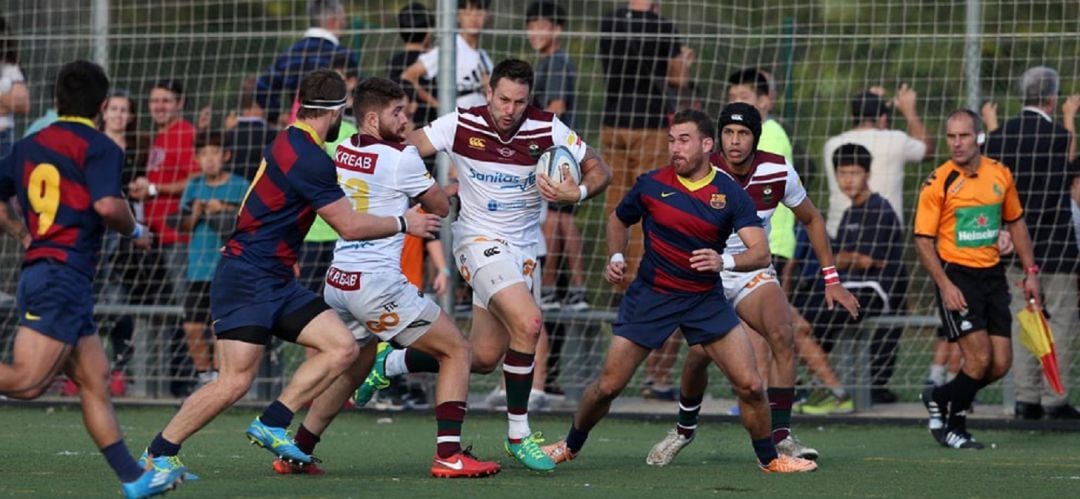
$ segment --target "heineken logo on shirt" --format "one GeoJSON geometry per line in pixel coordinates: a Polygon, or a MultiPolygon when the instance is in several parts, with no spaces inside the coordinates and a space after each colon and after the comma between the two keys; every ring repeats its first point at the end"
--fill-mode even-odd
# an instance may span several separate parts
{"type": "Polygon", "coordinates": [[[982,247],[996,244],[1001,222],[1001,204],[994,205],[956,208],[955,240],[957,247],[982,247]]]}

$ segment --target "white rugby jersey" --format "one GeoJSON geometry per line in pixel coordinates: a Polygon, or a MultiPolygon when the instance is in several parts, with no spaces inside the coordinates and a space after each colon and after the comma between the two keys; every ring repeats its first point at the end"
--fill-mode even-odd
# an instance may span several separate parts
{"type": "MultiPolygon", "coordinates": [[[[457,95],[456,106],[460,108],[469,108],[486,104],[486,97],[484,87],[484,82],[493,69],[492,61],[484,49],[473,49],[459,33],[456,37],[456,73],[457,95]]],[[[422,63],[426,71],[425,78],[434,81],[439,71],[439,48],[435,47],[419,56],[418,60],[422,63]]]]}
{"type": "Polygon", "coordinates": [[[432,145],[438,150],[449,153],[456,168],[460,185],[459,196],[461,203],[458,219],[453,224],[455,242],[478,236],[502,239],[518,246],[535,245],[539,239],[539,223],[542,205],[534,171],[539,155],[554,145],[565,145],[579,162],[584,158],[587,146],[580,137],[552,114],[530,105],[526,107],[520,127],[503,137],[497,132],[486,106],[462,109],[439,118],[423,129],[432,145]]]}
{"type": "MultiPolygon", "coordinates": [[[[748,174],[744,176],[734,174],[720,152],[714,153],[709,160],[716,168],[730,177],[744,189],[755,203],[758,215],[762,220],[767,235],[771,230],[771,217],[780,203],[792,209],[807,199],[807,193],[794,169],[783,156],[758,150],[754,155],[753,163],[748,174]]],[[[727,240],[724,253],[734,255],[743,252],[747,249],[737,233],[732,233],[727,240]]]]}
{"type": "MultiPolygon", "coordinates": [[[[409,200],[422,194],[435,185],[415,147],[404,144],[384,141],[367,134],[357,134],[337,145],[334,156],[339,184],[355,210],[378,216],[402,216],[409,207],[409,200]]],[[[404,242],[404,234],[399,233],[386,238],[364,241],[347,241],[339,238],[336,244],[332,265],[347,271],[374,272],[401,272],[400,260],[404,242]]]]}

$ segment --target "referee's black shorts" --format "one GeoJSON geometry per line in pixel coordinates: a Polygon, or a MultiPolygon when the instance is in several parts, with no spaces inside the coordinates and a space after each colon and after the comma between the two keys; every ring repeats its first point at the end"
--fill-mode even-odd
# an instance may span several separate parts
{"type": "Polygon", "coordinates": [[[955,342],[961,337],[976,331],[986,330],[989,335],[1011,337],[1011,320],[1009,287],[1005,272],[1005,266],[1001,263],[989,268],[973,268],[943,261],[943,266],[947,276],[962,292],[968,307],[965,311],[952,311],[946,310],[941,298],[940,290],[936,290],[938,307],[944,326],[946,336],[950,342],[955,342]]]}

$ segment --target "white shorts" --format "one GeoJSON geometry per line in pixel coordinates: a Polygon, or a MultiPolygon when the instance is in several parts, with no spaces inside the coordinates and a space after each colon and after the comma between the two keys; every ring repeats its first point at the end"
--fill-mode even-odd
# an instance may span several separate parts
{"type": "Polygon", "coordinates": [[[539,300],[541,271],[534,245],[526,248],[513,246],[502,240],[483,237],[470,237],[454,247],[454,253],[461,276],[473,288],[473,305],[487,309],[491,298],[498,292],[516,283],[526,283],[538,304],[539,300]]]}
{"type": "Polygon", "coordinates": [[[727,271],[721,272],[721,278],[723,283],[726,299],[731,303],[733,307],[737,307],[738,303],[743,299],[764,285],[780,285],[775,270],[771,264],[769,267],[748,272],[741,272],[727,271]]]}
{"type": "Polygon", "coordinates": [[[324,300],[341,318],[357,341],[363,343],[368,342],[373,334],[383,341],[392,341],[395,345],[406,347],[425,334],[439,317],[441,310],[437,304],[425,296],[400,273],[366,273],[345,271],[332,266],[328,270],[324,288],[324,300]]]}

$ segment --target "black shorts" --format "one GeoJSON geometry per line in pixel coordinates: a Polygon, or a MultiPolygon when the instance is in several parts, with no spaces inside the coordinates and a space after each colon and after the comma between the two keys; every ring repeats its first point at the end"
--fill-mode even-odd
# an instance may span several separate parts
{"type": "Polygon", "coordinates": [[[952,343],[972,332],[983,330],[994,336],[1010,337],[1012,317],[1010,310],[1010,299],[1008,282],[1003,263],[987,268],[973,268],[943,261],[943,267],[948,278],[960,289],[967,303],[968,307],[966,311],[947,311],[942,303],[940,292],[936,290],[939,313],[942,319],[948,340],[952,343]]]}
{"type": "Polygon", "coordinates": [[[572,215],[576,212],[577,204],[573,203],[563,204],[556,205],[558,204],[548,202],[547,205],[547,209],[549,212],[564,213],[572,215]]]}
{"type": "Polygon", "coordinates": [[[197,322],[209,324],[210,320],[210,293],[211,281],[190,281],[188,287],[184,302],[185,322],[197,322]]]}

